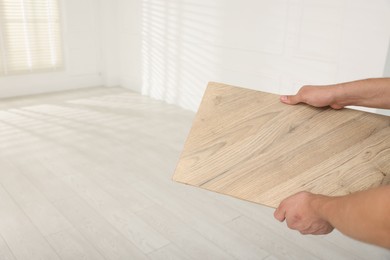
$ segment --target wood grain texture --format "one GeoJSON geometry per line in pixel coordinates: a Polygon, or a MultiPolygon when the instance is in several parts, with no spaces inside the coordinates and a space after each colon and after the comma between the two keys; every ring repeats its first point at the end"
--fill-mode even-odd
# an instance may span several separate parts
{"type": "Polygon", "coordinates": [[[172,180],[276,208],[281,200],[299,191],[305,190],[328,195],[342,195],[390,183],[390,117],[383,116],[349,109],[335,110],[328,108],[316,108],[303,104],[289,106],[281,103],[277,95],[216,83],[210,83],[207,88],[182,153],[172,180]]]}

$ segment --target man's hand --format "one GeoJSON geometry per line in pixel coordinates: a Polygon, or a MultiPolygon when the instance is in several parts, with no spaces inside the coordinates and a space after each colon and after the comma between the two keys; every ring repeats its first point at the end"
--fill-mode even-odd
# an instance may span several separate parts
{"type": "Polygon", "coordinates": [[[331,224],[320,215],[317,209],[330,198],[322,195],[317,195],[307,192],[300,192],[283,200],[275,211],[273,216],[278,220],[282,222],[286,220],[288,227],[292,229],[296,230],[303,234],[311,234],[315,235],[326,234],[330,233],[334,228],[331,224]]]}
{"type": "MultiPolygon", "coordinates": [[[[282,222],[286,220],[288,227],[299,231],[303,234],[328,234],[335,228],[353,238],[390,249],[390,185],[384,186],[337,197],[331,197],[304,192],[298,193],[282,201],[274,214],[275,218],[282,222]]],[[[374,78],[331,85],[317,86],[303,86],[296,95],[280,97],[281,102],[291,105],[305,103],[317,107],[329,106],[335,109],[340,109],[349,105],[390,109],[390,78],[374,78]]]]}
{"type": "Polygon", "coordinates": [[[281,96],[280,99],[283,103],[294,105],[300,103],[305,103],[317,107],[322,107],[329,106],[335,109],[340,109],[346,106],[360,106],[378,108],[390,109],[390,78],[374,78],[348,82],[331,85],[313,86],[303,86],[296,95],[285,96],[281,96]]]}
{"type": "Polygon", "coordinates": [[[293,105],[300,103],[305,103],[315,107],[322,107],[329,106],[335,109],[342,109],[344,106],[338,102],[337,98],[340,94],[341,88],[333,86],[303,86],[296,95],[292,95],[288,96],[285,95],[280,97],[281,102],[288,104],[293,105]]]}

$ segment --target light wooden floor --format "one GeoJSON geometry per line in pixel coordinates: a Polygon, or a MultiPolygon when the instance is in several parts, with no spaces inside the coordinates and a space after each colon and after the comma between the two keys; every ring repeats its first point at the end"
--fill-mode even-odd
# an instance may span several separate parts
{"type": "Polygon", "coordinates": [[[188,186],[172,182],[171,177],[195,114],[118,88],[95,88],[84,90],[0,101],[0,259],[95,259],[390,259],[390,251],[353,241],[336,232],[324,237],[302,236],[273,219],[271,209],[188,186]]]}

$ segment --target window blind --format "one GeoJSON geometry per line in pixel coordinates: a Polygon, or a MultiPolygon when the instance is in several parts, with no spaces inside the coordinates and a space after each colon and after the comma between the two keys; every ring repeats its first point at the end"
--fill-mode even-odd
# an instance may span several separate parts
{"type": "Polygon", "coordinates": [[[58,0],[0,0],[0,75],[6,75],[39,71],[46,71],[57,70],[63,66],[62,42],[60,28],[60,16],[58,0]]]}

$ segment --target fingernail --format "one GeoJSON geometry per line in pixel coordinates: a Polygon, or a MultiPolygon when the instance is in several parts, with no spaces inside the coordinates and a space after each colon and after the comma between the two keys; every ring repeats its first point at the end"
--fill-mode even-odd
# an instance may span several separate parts
{"type": "Polygon", "coordinates": [[[288,100],[288,97],[286,96],[282,96],[281,95],[280,100],[284,102],[288,100]]]}

